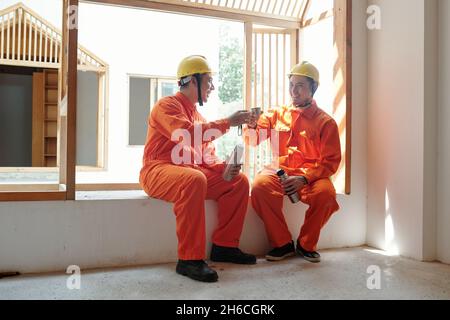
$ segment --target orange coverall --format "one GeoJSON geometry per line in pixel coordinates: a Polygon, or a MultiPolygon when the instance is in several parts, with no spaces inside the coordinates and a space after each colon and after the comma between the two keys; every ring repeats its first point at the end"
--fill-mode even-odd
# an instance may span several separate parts
{"type": "Polygon", "coordinates": [[[153,108],[148,120],[148,130],[143,159],[143,167],[140,173],[140,183],[144,191],[151,197],[174,203],[174,213],[176,217],[176,231],[178,239],[178,258],[184,260],[198,260],[205,259],[205,212],[204,203],[205,199],[215,199],[218,204],[218,225],[213,234],[212,239],[213,243],[220,246],[233,247],[238,246],[248,205],[249,191],[249,183],[245,175],[241,174],[228,183],[221,176],[226,165],[216,157],[212,141],[225,133],[230,127],[228,120],[221,120],[207,123],[186,96],[179,92],[174,96],[166,97],[157,102],[153,108]],[[173,131],[177,129],[185,129],[190,135],[191,141],[188,142],[187,151],[192,152],[191,163],[174,164],[171,154],[178,142],[171,139],[173,131]],[[202,137],[207,129],[217,129],[217,135],[209,138],[206,142],[201,139],[196,148],[193,143],[194,133],[202,137]],[[209,151],[209,161],[203,155],[205,151],[209,151]]]}
{"type": "MultiPolygon", "coordinates": [[[[245,141],[250,144],[258,144],[264,140],[264,136],[273,140],[278,136],[279,140],[278,160],[280,168],[285,170],[289,176],[304,176],[309,183],[298,191],[301,201],[309,205],[305,215],[305,220],[298,237],[301,246],[308,251],[315,251],[321,230],[333,213],[339,210],[334,187],[329,178],[336,172],[341,160],[341,152],[338,128],[336,122],[313,102],[309,108],[302,110],[291,106],[269,111],[260,117],[256,131],[259,139],[250,140],[247,129],[245,141]],[[268,134],[259,137],[259,133],[264,129],[268,129],[268,134]]],[[[279,247],[289,243],[292,239],[282,211],[284,192],[278,178],[273,171],[265,169],[257,175],[252,187],[251,198],[252,204],[255,210],[264,222],[267,234],[272,247],[279,247]]],[[[270,141],[273,149],[274,141],[270,141]]]]}

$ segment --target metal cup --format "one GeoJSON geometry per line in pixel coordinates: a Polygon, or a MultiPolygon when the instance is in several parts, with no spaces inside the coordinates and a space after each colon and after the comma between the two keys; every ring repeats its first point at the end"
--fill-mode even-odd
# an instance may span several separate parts
{"type": "Polygon", "coordinates": [[[252,115],[253,114],[256,118],[256,123],[251,123],[252,128],[253,127],[256,126],[257,122],[259,118],[262,113],[262,111],[260,107],[253,107],[255,108],[251,108],[252,115]]]}

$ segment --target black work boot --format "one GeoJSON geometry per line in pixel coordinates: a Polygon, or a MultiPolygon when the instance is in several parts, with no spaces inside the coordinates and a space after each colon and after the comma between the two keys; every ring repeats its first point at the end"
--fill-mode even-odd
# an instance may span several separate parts
{"type": "Polygon", "coordinates": [[[307,251],[304,249],[302,247],[299,242],[298,240],[297,242],[297,246],[296,251],[298,255],[308,261],[313,263],[317,263],[321,261],[321,257],[319,253],[315,251],[307,251]]]}
{"type": "Polygon", "coordinates": [[[271,261],[279,261],[291,256],[295,255],[295,248],[293,240],[285,245],[278,247],[274,248],[266,254],[266,260],[271,261]]]}
{"type": "Polygon", "coordinates": [[[205,282],[215,282],[218,280],[218,276],[217,272],[209,267],[205,261],[201,260],[179,260],[176,267],[176,271],[177,273],[188,277],[194,280],[205,282]]]}
{"type": "Polygon", "coordinates": [[[212,246],[210,260],[216,262],[229,262],[239,264],[256,264],[256,256],[242,252],[239,248],[231,247],[226,247],[220,246],[213,244],[212,246]]]}

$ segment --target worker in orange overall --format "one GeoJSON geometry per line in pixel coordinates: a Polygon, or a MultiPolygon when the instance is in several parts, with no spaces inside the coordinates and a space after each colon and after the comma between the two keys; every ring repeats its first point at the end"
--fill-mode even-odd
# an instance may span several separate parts
{"type": "Polygon", "coordinates": [[[177,74],[180,90],[173,96],[163,98],[157,102],[151,111],[148,121],[148,130],[143,159],[143,166],[140,173],[140,183],[144,191],[151,197],[174,203],[173,211],[176,217],[176,232],[178,239],[178,261],[175,272],[195,280],[207,282],[214,282],[218,280],[218,275],[205,261],[206,240],[205,231],[205,199],[215,199],[218,204],[218,225],[213,234],[210,260],[218,262],[228,262],[242,264],[256,264],[255,256],[242,252],[238,247],[249,199],[249,183],[245,175],[240,172],[241,168],[239,164],[232,165],[231,173],[232,181],[224,181],[223,174],[225,163],[216,157],[212,141],[227,132],[231,126],[239,126],[250,121],[250,112],[238,111],[228,118],[207,123],[197,109],[196,103],[202,104],[208,101],[210,93],[215,89],[209,64],[203,56],[189,56],[180,62],[177,74]]]}
{"type": "Polygon", "coordinates": [[[338,210],[339,206],[336,200],[336,192],[330,178],[338,169],[341,159],[341,151],[338,127],[334,119],[318,107],[313,97],[319,85],[319,71],[309,62],[304,62],[293,67],[289,75],[289,89],[293,104],[269,111],[261,116],[255,125],[246,128],[246,142],[254,145],[258,144],[267,138],[271,138],[272,152],[276,151],[278,161],[277,166],[286,172],[289,178],[282,182],[276,174],[273,166],[269,166],[257,174],[252,187],[251,198],[253,207],[263,221],[270,243],[273,248],[265,257],[270,261],[277,261],[296,254],[311,262],[320,262],[320,255],[316,250],[321,230],[327,222],[332,214],[338,210]],[[301,201],[309,206],[297,240],[296,249],[283,214],[283,196],[297,192],[301,201]],[[256,130],[255,139],[249,139],[248,129],[256,130]],[[266,134],[261,134],[262,130],[266,130],[266,134]],[[274,149],[278,142],[278,148],[274,149]]]}

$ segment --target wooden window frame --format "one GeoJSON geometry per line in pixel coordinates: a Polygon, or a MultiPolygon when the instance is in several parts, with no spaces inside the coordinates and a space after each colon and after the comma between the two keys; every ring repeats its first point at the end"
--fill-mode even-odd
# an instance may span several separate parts
{"type": "MultiPolygon", "coordinates": [[[[133,78],[146,79],[150,80],[150,84],[149,88],[150,92],[150,104],[149,108],[153,107],[153,95],[152,88],[153,90],[152,80],[157,80],[159,84],[162,81],[173,82],[177,81],[176,77],[164,76],[151,75],[139,74],[128,73],[127,76],[128,83],[127,98],[128,103],[127,104],[127,113],[128,117],[127,122],[128,126],[127,127],[127,143],[128,141],[127,148],[141,148],[145,145],[129,144],[130,123],[129,119],[130,111],[130,83],[131,83],[130,79],[133,78]]],[[[158,87],[158,93],[156,99],[158,102],[161,91],[160,87],[158,87]]]]}

